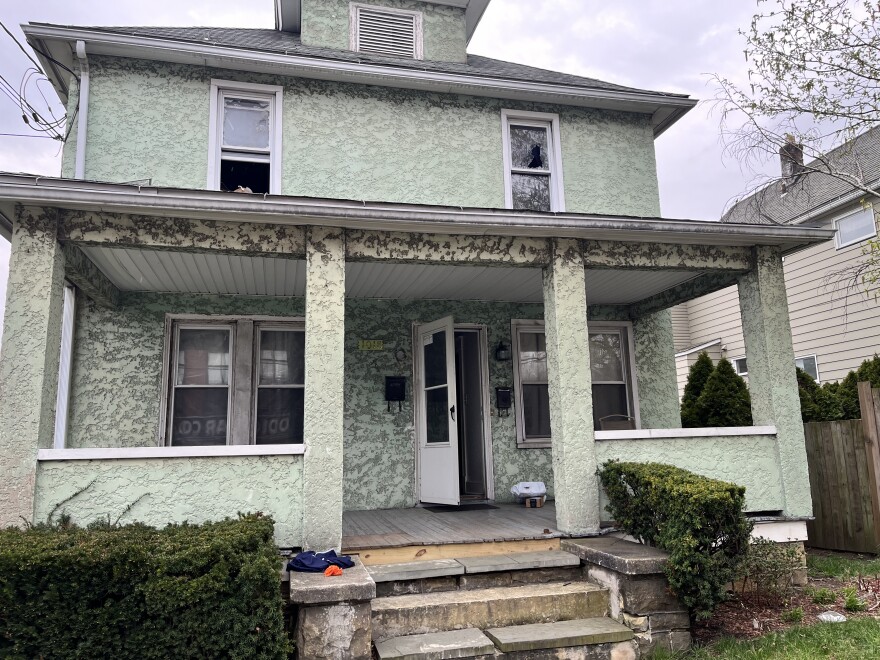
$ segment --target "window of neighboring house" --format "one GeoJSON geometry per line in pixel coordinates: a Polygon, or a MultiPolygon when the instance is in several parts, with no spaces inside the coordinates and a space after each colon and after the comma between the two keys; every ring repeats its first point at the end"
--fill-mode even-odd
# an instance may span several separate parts
{"type": "Polygon", "coordinates": [[[352,51],[417,59],[423,59],[423,17],[421,12],[381,7],[358,3],[350,3],[350,47],[352,51]]]}
{"type": "Polygon", "coordinates": [[[168,386],[166,444],[174,446],[194,446],[240,444],[286,444],[303,443],[304,378],[304,329],[301,322],[269,323],[245,319],[222,321],[172,320],[169,365],[170,382],[168,386]],[[246,381],[234,383],[235,378],[246,381]]]}
{"type": "Polygon", "coordinates": [[[835,234],[836,247],[840,249],[877,236],[877,231],[873,207],[868,206],[835,221],[836,235],[835,234]]]}
{"type": "Polygon", "coordinates": [[[801,369],[811,376],[814,380],[819,381],[819,376],[817,360],[815,354],[810,356],[798,357],[795,361],[797,368],[801,369]]]}
{"type": "Polygon", "coordinates": [[[502,110],[503,130],[503,147],[506,209],[527,210],[545,212],[565,212],[561,159],[561,147],[558,115],[553,114],[502,110]]]}
{"type": "Polygon", "coordinates": [[[280,86],[260,85],[214,80],[211,89],[211,137],[208,188],[233,192],[240,188],[263,194],[280,194],[281,142],[281,114],[282,90],[280,86]]]}
{"type": "MultiPolygon", "coordinates": [[[[549,446],[551,438],[546,344],[543,321],[512,321],[517,435],[519,447],[549,446]]],[[[622,324],[591,326],[589,334],[591,361],[594,426],[598,431],[602,418],[637,420],[631,356],[630,325],[622,324]]]]}
{"type": "Polygon", "coordinates": [[[733,358],[731,361],[732,364],[736,373],[741,376],[747,376],[748,374],[747,361],[745,357],[738,358],[733,358]]]}

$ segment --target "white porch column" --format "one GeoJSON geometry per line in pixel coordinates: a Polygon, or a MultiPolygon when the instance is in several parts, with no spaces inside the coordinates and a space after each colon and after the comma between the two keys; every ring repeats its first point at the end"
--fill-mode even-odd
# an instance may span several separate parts
{"type": "Polygon", "coordinates": [[[306,333],[305,346],[304,460],[303,479],[303,548],[313,550],[340,549],[342,536],[343,468],[343,423],[345,268],[344,231],[339,229],[313,227],[309,230],[306,243],[307,273],[305,304],[306,333]]]}
{"type": "Polygon", "coordinates": [[[57,220],[50,209],[18,207],[13,229],[11,256],[0,360],[0,528],[33,521],[37,462],[37,449],[53,447],[63,303],[64,258],[57,240],[57,220]]]}
{"type": "Polygon", "coordinates": [[[785,506],[784,514],[791,516],[811,516],[812,512],[805,442],[795,370],[795,362],[781,254],[777,247],[755,247],[755,268],[740,278],[738,286],[748,369],[749,387],[751,398],[754,425],[775,425],[777,429],[777,449],[780,465],[785,506]]]}
{"type": "Polygon", "coordinates": [[[584,263],[578,241],[569,239],[559,239],[554,242],[550,265],[544,269],[543,278],[546,342],[547,351],[554,482],[558,529],[566,533],[574,534],[594,532],[599,529],[599,493],[593,424],[591,378],[584,263]]]}

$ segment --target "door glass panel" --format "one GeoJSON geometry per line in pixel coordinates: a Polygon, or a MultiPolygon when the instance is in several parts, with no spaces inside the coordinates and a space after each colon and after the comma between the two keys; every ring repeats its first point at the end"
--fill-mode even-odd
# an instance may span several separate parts
{"type": "Polygon", "coordinates": [[[590,333],[589,338],[591,365],[592,380],[602,382],[624,382],[623,360],[621,338],[620,333],[601,333],[590,333]]]}
{"type": "Polygon", "coordinates": [[[304,388],[260,388],[258,392],[256,431],[255,444],[302,444],[303,438],[304,388]]]}
{"type": "Polygon", "coordinates": [[[449,411],[448,390],[446,386],[425,392],[426,398],[426,440],[429,444],[449,442],[449,411]]]}
{"type": "Polygon", "coordinates": [[[224,99],[223,145],[227,147],[237,147],[261,149],[269,149],[269,136],[270,102],[266,100],[257,100],[233,98],[224,99]]]}
{"type": "Polygon", "coordinates": [[[224,386],[229,384],[229,362],[230,332],[226,329],[191,329],[181,329],[179,335],[179,343],[177,373],[177,385],[213,385],[224,386]]]}
{"type": "Polygon", "coordinates": [[[530,385],[526,384],[522,386],[523,394],[523,418],[525,435],[526,439],[547,438],[551,437],[548,385],[530,385]]]}
{"type": "Polygon", "coordinates": [[[423,348],[425,376],[425,387],[428,388],[447,384],[446,331],[441,330],[423,338],[425,344],[423,348]]]}
{"type": "Polygon", "coordinates": [[[176,388],[174,397],[172,436],[172,446],[182,446],[226,445],[227,438],[228,388],[176,388]]]}
{"type": "Polygon", "coordinates": [[[513,209],[518,210],[529,210],[541,212],[549,212],[551,208],[550,179],[545,175],[530,175],[513,173],[511,179],[513,209]]]}

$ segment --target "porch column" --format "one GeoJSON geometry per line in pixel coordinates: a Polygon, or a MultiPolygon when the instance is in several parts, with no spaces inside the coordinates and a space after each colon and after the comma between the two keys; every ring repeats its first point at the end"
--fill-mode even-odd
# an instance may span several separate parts
{"type": "Polygon", "coordinates": [[[749,386],[754,425],[775,425],[777,429],[777,450],[779,458],[786,516],[811,516],[812,512],[805,442],[795,370],[795,363],[781,253],[776,247],[758,246],[755,250],[755,268],[740,278],[738,286],[748,369],[749,386]]]}
{"type": "Polygon", "coordinates": [[[17,207],[13,230],[9,275],[0,360],[0,492],[0,527],[33,521],[38,448],[52,448],[53,442],[61,334],[63,299],[64,259],[57,241],[57,217],[51,209],[17,207]]]}
{"type": "Polygon", "coordinates": [[[306,242],[307,276],[305,302],[306,337],[305,342],[304,464],[303,469],[303,548],[313,550],[340,549],[342,537],[343,468],[344,315],[345,301],[345,254],[343,230],[313,227],[309,230],[306,242]]]}
{"type": "Polygon", "coordinates": [[[635,360],[641,427],[647,429],[681,428],[681,420],[679,403],[671,310],[665,309],[636,318],[633,322],[635,360]]]}
{"type": "Polygon", "coordinates": [[[571,534],[595,532],[599,529],[599,491],[596,473],[597,462],[594,441],[591,382],[584,261],[578,242],[570,239],[557,239],[552,246],[551,263],[543,270],[543,286],[552,442],[552,456],[558,530],[571,534]]]}

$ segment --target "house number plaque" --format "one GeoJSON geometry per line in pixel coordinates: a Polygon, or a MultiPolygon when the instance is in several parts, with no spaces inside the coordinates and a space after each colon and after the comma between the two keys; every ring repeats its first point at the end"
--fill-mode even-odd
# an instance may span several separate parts
{"type": "Polygon", "coordinates": [[[358,347],[360,351],[384,351],[384,341],[380,340],[359,340],[358,347]]]}

